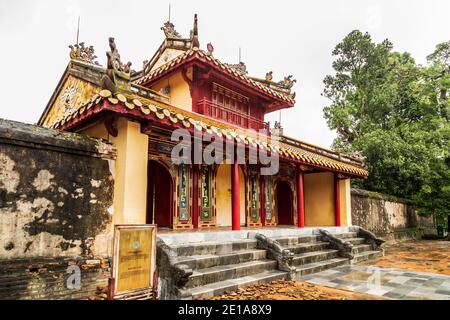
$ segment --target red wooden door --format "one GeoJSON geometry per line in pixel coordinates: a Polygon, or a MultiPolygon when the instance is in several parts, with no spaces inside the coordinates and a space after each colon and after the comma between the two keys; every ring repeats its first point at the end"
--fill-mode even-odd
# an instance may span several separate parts
{"type": "Polygon", "coordinates": [[[148,176],[147,219],[147,223],[151,223],[153,222],[159,226],[157,227],[171,227],[172,223],[172,198],[173,194],[172,189],[172,181],[169,171],[162,165],[155,161],[149,161],[148,176]]]}
{"type": "Polygon", "coordinates": [[[278,216],[278,225],[293,225],[293,201],[291,189],[288,183],[284,181],[280,181],[277,185],[277,191],[276,189],[278,216]]]}

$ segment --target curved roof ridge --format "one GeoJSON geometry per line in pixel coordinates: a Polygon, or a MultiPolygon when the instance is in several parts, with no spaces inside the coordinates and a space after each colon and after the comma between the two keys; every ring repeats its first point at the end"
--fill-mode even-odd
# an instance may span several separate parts
{"type": "Polygon", "coordinates": [[[292,94],[281,93],[281,92],[275,90],[245,74],[241,74],[225,63],[222,62],[218,59],[207,53],[202,49],[194,47],[188,50],[143,76],[133,81],[135,83],[140,85],[174,68],[183,62],[189,57],[197,53],[200,57],[209,61],[213,64],[237,78],[246,82],[256,88],[263,91],[267,94],[271,95],[290,103],[294,104],[295,102],[292,94]]]}

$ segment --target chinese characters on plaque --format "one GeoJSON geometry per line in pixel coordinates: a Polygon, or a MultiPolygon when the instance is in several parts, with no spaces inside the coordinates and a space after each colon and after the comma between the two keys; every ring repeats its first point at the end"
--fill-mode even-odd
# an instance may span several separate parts
{"type": "Polygon", "coordinates": [[[272,219],[271,200],[271,181],[270,176],[265,176],[265,200],[265,211],[266,221],[271,221],[272,219]]]}
{"type": "Polygon", "coordinates": [[[189,175],[188,166],[183,164],[184,165],[181,165],[179,169],[180,179],[180,198],[179,196],[180,204],[180,221],[185,221],[189,220],[189,175]]]}
{"type": "Polygon", "coordinates": [[[211,194],[210,181],[211,183],[210,167],[204,166],[203,165],[201,172],[201,208],[202,206],[201,215],[201,219],[204,221],[210,220],[211,215],[210,192],[211,194]]]}

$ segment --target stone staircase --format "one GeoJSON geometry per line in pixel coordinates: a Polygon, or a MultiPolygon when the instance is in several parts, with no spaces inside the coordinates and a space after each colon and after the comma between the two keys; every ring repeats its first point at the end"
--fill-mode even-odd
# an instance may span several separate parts
{"type": "Polygon", "coordinates": [[[328,269],[352,263],[356,263],[378,257],[382,255],[382,251],[372,251],[370,245],[365,244],[365,238],[358,238],[356,232],[345,232],[343,233],[334,233],[335,236],[353,244],[352,252],[355,256],[352,260],[339,256],[338,250],[330,248],[330,244],[321,240],[319,235],[296,236],[286,237],[271,237],[285,248],[294,253],[293,264],[296,268],[296,280],[302,276],[322,271],[328,269]]]}
{"type": "Polygon", "coordinates": [[[233,290],[245,286],[268,282],[285,278],[287,273],[277,270],[277,261],[266,258],[267,250],[256,249],[257,240],[253,239],[243,239],[230,242],[215,242],[195,243],[179,245],[172,247],[178,253],[177,263],[187,265],[194,271],[184,289],[184,295],[193,299],[208,298],[222,293],[229,290],[233,290]]]}
{"type": "MultiPolygon", "coordinates": [[[[177,241],[168,244],[175,255],[174,265],[186,265],[193,271],[184,287],[180,290],[182,298],[193,299],[203,299],[222,294],[226,291],[232,290],[251,285],[265,283],[275,280],[288,278],[288,272],[278,270],[278,261],[268,259],[267,249],[257,249],[257,241],[254,237],[256,232],[246,232],[241,235],[237,233],[228,238],[224,237],[225,233],[216,237],[209,233],[204,241],[177,241]]],[[[279,232],[267,235],[270,239],[275,240],[283,247],[294,253],[293,264],[295,268],[294,279],[299,279],[301,276],[322,271],[327,269],[352,263],[356,263],[382,255],[382,251],[372,251],[370,245],[364,244],[365,238],[357,238],[357,233],[346,229],[341,232],[332,234],[338,237],[343,238],[354,245],[353,249],[354,259],[340,257],[338,251],[331,248],[330,243],[321,241],[320,236],[314,234],[314,229],[308,234],[303,234],[287,228],[288,232],[279,232]]]]}

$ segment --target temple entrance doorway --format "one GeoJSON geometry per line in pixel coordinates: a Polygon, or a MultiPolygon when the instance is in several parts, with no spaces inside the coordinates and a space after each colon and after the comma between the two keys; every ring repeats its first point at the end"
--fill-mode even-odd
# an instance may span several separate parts
{"type": "Polygon", "coordinates": [[[148,177],[147,200],[147,224],[157,224],[158,227],[172,227],[172,204],[173,194],[172,179],[170,173],[166,167],[157,161],[151,160],[148,163],[148,177]]]}
{"type": "Polygon", "coordinates": [[[278,218],[278,225],[294,225],[293,214],[293,202],[292,191],[289,184],[285,181],[278,181],[276,189],[276,203],[278,218]]]}
{"type": "MultiPolygon", "coordinates": [[[[222,164],[217,168],[216,179],[216,225],[222,227],[230,227],[232,224],[232,204],[231,181],[231,165],[227,164],[222,164]]],[[[239,167],[240,193],[240,224],[244,226],[246,222],[245,199],[245,177],[241,167],[239,167]]]]}

